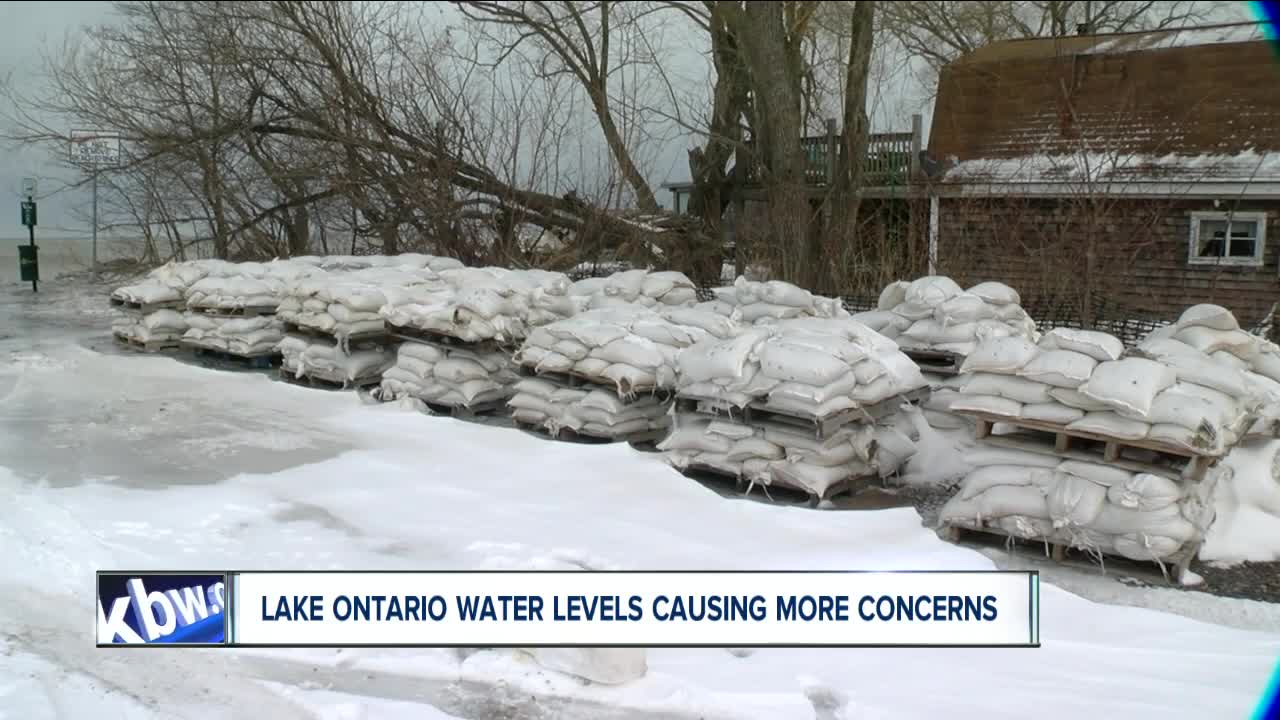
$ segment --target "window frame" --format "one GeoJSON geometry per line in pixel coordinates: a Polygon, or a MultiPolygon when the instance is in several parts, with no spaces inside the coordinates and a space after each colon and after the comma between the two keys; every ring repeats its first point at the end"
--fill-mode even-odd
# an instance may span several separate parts
{"type": "Polygon", "coordinates": [[[1268,215],[1266,211],[1244,211],[1234,212],[1212,211],[1198,211],[1190,213],[1190,231],[1188,247],[1188,264],[1193,265],[1251,267],[1261,267],[1265,264],[1266,242],[1266,230],[1268,215]],[[1199,257],[1196,252],[1199,242],[1200,227],[1203,221],[1220,221],[1228,223],[1227,242],[1224,253],[1230,252],[1230,224],[1235,221],[1256,222],[1255,255],[1247,257],[1233,257],[1227,254],[1222,257],[1199,257]]]}

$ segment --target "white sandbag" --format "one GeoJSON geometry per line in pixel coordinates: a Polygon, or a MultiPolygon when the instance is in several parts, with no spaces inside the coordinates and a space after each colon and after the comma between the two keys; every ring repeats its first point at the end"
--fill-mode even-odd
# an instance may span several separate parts
{"type": "Polygon", "coordinates": [[[1065,425],[1080,419],[1085,415],[1085,411],[1055,402],[1048,403],[1024,404],[1021,411],[1020,418],[1030,420],[1065,425]]]}
{"type": "Polygon", "coordinates": [[[630,328],[632,333],[657,344],[675,347],[684,347],[706,338],[707,333],[696,328],[685,328],[664,320],[647,320],[641,319],[632,323],[630,328]]]}
{"type": "Polygon", "coordinates": [[[1265,348],[1256,355],[1252,360],[1252,367],[1254,372],[1276,382],[1280,382],[1280,352],[1270,348],[1265,348]]]}
{"type": "Polygon", "coordinates": [[[960,343],[972,340],[975,336],[976,324],[972,322],[950,325],[945,325],[937,319],[930,317],[916,322],[900,335],[904,340],[903,344],[925,347],[946,343],[960,343]]]}
{"type": "Polygon", "coordinates": [[[996,305],[1020,305],[1020,296],[1014,289],[1002,283],[991,281],[987,281],[969,288],[966,292],[976,296],[989,303],[996,305]]]}
{"type": "Polygon", "coordinates": [[[986,372],[1004,374],[1013,374],[1032,360],[1040,352],[1034,343],[1023,337],[1006,337],[991,340],[980,344],[965,360],[959,372],[964,373],[986,372]]]}
{"type": "Polygon", "coordinates": [[[569,406],[581,402],[588,395],[590,391],[577,388],[572,388],[558,387],[553,392],[549,401],[561,406],[569,406]]]}
{"type": "Polygon", "coordinates": [[[1089,412],[1082,418],[1067,425],[1067,429],[1082,432],[1086,432],[1109,438],[1128,440],[1137,440],[1146,437],[1151,427],[1148,423],[1124,417],[1115,412],[1109,411],[1089,412]]]}
{"type": "Polygon", "coordinates": [[[764,283],[761,298],[765,302],[775,305],[787,306],[804,309],[812,308],[814,301],[814,297],[809,291],[785,282],[773,280],[764,283]]]}
{"type": "Polygon", "coordinates": [[[591,350],[591,356],[617,364],[625,364],[639,368],[653,369],[665,364],[665,359],[657,344],[650,340],[632,334],[613,341],[602,347],[591,350]]]}
{"type": "Polygon", "coordinates": [[[381,372],[393,361],[389,353],[378,351],[355,351],[349,355],[345,364],[345,371],[347,379],[352,380],[381,372]]]}
{"type": "Polygon", "coordinates": [[[1238,321],[1230,311],[1223,307],[1211,304],[1198,304],[1188,308],[1182,313],[1177,322],[1178,329],[1197,326],[1215,330],[1228,331],[1239,329],[1238,321]]]}
{"type": "Polygon", "coordinates": [[[884,311],[891,310],[906,301],[906,294],[907,290],[910,285],[909,281],[896,281],[891,283],[884,288],[879,296],[877,304],[877,310],[884,311]]]}
{"type": "Polygon", "coordinates": [[[978,342],[974,341],[966,341],[968,342],[950,343],[939,343],[934,345],[932,349],[943,352],[951,352],[961,356],[966,356],[971,353],[976,349],[978,342]]]}
{"type": "Polygon", "coordinates": [[[1051,468],[1016,465],[992,465],[977,468],[968,474],[962,482],[957,497],[963,500],[973,499],[992,488],[999,486],[1032,486],[1043,489],[1051,488],[1057,481],[1054,470],[1051,468]]]}
{"type": "Polygon", "coordinates": [[[1076,390],[1065,388],[1052,388],[1048,391],[1053,400],[1065,406],[1081,410],[1085,412],[1110,410],[1111,408],[1108,404],[1092,399],[1076,390]]]}
{"type": "Polygon", "coordinates": [[[608,437],[623,437],[651,429],[650,423],[645,419],[638,419],[606,424],[588,422],[582,426],[581,431],[587,434],[608,437]]]}
{"type": "Polygon", "coordinates": [[[1040,487],[1030,486],[996,485],[970,499],[962,499],[957,496],[947,503],[940,512],[940,520],[945,524],[955,523],[973,526],[984,520],[991,520],[1013,515],[1045,519],[1049,518],[1047,502],[1040,487]]]}
{"type": "Polygon", "coordinates": [[[444,354],[436,347],[422,343],[406,342],[400,345],[397,351],[399,356],[414,358],[426,363],[433,364],[444,358],[444,354]]]}
{"type": "Polygon", "coordinates": [[[1044,350],[1066,350],[1084,354],[1099,362],[1118,360],[1124,351],[1124,345],[1118,338],[1102,332],[1064,328],[1055,328],[1044,335],[1039,342],[1039,347],[1044,350]]]}
{"type": "Polygon", "coordinates": [[[913,322],[934,317],[935,305],[931,304],[910,302],[905,302],[893,308],[893,312],[913,322]]]}
{"type": "Polygon", "coordinates": [[[545,401],[550,400],[553,394],[558,388],[555,384],[545,380],[534,378],[523,378],[513,386],[513,391],[518,394],[534,397],[545,401]]]}
{"type": "Polygon", "coordinates": [[[1173,424],[1195,429],[1206,426],[1217,431],[1235,426],[1243,414],[1237,403],[1214,390],[1206,388],[1202,390],[1192,383],[1177,383],[1157,395],[1145,419],[1149,424],[1173,424]]]}
{"type": "Polygon", "coordinates": [[[1052,521],[1041,518],[1035,518],[1017,515],[1011,515],[994,520],[993,525],[1011,536],[1026,539],[1040,539],[1049,537],[1054,532],[1052,521]]]}
{"type": "Polygon", "coordinates": [[[1174,445],[1198,453],[1209,455],[1220,455],[1225,450],[1227,435],[1205,425],[1195,428],[1188,428],[1181,424],[1159,423],[1151,425],[1147,435],[1147,439],[1174,445]]]}
{"type": "Polygon", "coordinates": [[[608,361],[596,358],[587,357],[574,363],[572,370],[588,377],[603,377],[602,373],[611,365],[608,361]]]}
{"type": "Polygon", "coordinates": [[[375,311],[371,312],[354,310],[345,305],[337,303],[332,303],[327,306],[326,311],[340,323],[352,323],[371,320],[380,321],[382,317],[375,311]]]}
{"type": "Polygon", "coordinates": [[[770,472],[774,482],[802,488],[815,495],[824,496],[830,487],[848,478],[871,474],[872,468],[864,464],[839,465],[830,467],[817,465],[807,462],[793,462],[788,460],[770,462],[770,472]]]}
{"type": "Polygon", "coordinates": [[[1129,559],[1140,561],[1148,561],[1166,559],[1175,554],[1183,546],[1184,542],[1166,536],[1141,533],[1131,533],[1118,536],[1113,540],[1113,550],[1118,554],[1129,559]]]}
{"type": "Polygon", "coordinates": [[[1250,371],[1253,367],[1251,362],[1236,356],[1224,350],[1220,350],[1211,354],[1210,358],[1215,361],[1226,365],[1242,372],[1250,371]]]}
{"type": "Polygon", "coordinates": [[[677,308],[663,310],[661,314],[663,318],[676,325],[700,329],[717,338],[726,338],[733,334],[736,329],[734,323],[726,317],[719,314],[696,308],[677,308]]]}
{"type": "Polygon", "coordinates": [[[1179,501],[1182,495],[1182,490],[1176,482],[1165,477],[1144,473],[1138,473],[1122,484],[1114,484],[1107,490],[1107,500],[1119,506],[1144,512],[1160,510],[1179,501]]]}
{"type": "Polygon", "coordinates": [[[1081,393],[1095,400],[1105,403],[1114,408],[1125,410],[1137,417],[1146,416],[1156,395],[1176,383],[1177,375],[1172,367],[1147,359],[1130,357],[1120,360],[1099,363],[1086,383],[1078,388],[1081,393]]]}
{"type": "Polygon", "coordinates": [[[1051,455],[996,446],[979,445],[961,455],[964,462],[971,466],[979,468],[992,465],[1003,465],[1048,468],[1057,468],[1061,461],[1059,457],[1051,455]]]}
{"type": "Polygon", "coordinates": [[[680,353],[678,359],[682,382],[696,383],[710,381],[717,378],[741,379],[745,374],[746,365],[760,342],[771,335],[770,331],[764,328],[755,328],[744,332],[736,337],[726,340],[701,342],[684,349],[680,353]]]}
{"type": "MultiPolygon", "coordinates": [[[[1001,321],[1007,323],[1021,324],[1030,320],[1024,309],[1016,304],[1010,304],[1008,305],[997,305],[995,310],[996,318],[1001,321]]],[[[1031,326],[1034,327],[1034,322],[1031,326]]]]}
{"type": "Polygon", "coordinates": [[[1132,472],[1106,465],[1074,460],[1066,460],[1059,464],[1058,469],[1062,472],[1077,476],[1107,487],[1126,484],[1133,476],[1132,472]]]}
{"type": "Polygon", "coordinates": [[[567,357],[553,351],[542,351],[538,348],[524,348],[520,355],[520,362],[527,366],[532,366],[536,372],[566,372],[574,367],[574,361],[567,357]],[[539,351],[541,356],[536,356],[539,351]]]}
{"type": "Polygon", "coordinates": [[[568,340],[558,340],[548,348],[550,350],[566,357],[576,362],[587,357],[589,353],[589,349],[581,343],[575,340],[570,339],[568,340]]]}
{"type": "Polygon", "coordinates": [[[438,379],[450,383],[459,384],[474,380],[488,378],[489,372],[480,364],[472,360],[451,356],[435,364],[433,371],[434,376],[438,379]]]}
{"type": "Polygon", "coordinates": [[[921,407],[926,410],[941,413],[946,413],[951,411],[951,404],[961,394],[957,391],[945,388],[938,388],[932,390],[928,396],[921,402],[921,407]]]}
{"type": "Polygon", "coordinates": [[[976,295],[969,293],[961,293],[939,305],[935,314],[935,319],[944,326],[960,325],[986,319],[992,319],[996,317],[995,308],[976,295]]]}
{"type": "Polygon", "coordinates": [[[905,302],[927,305],[933,307],[940,305],[953,297],[962,293],[962,288],[949,278],[942,276],[926,276],[911,282],[906,289],[905,296],[905,302]]]}
{"type": "Polygon", "coordinates": [[[1217,330],[1200,326],[1189,326],[1181,329],[1174,334],[1174,339],[1191,346],[1208,355],[1222,350],[1245,359],[1250,359],[1258,353],[1258,338],[1238,329],[1228,330],[1217,330]]]}
{"type": "Polygon", "coordinates": [[[764,319],[772,319],[779,320],[802,317],[805,313],[805,309],[782,305],[777,305],[761,302],[757,302],[739,307],[742,322],[755,323],[764,319]]]}
{"type": "Polygon", "coordinates": [[[752,437],[758,433],[753,427],[735,422],[716,419],[705,426],[705,432],[717,435],[736,441],[752,437]]]}
{"type": "Polygon", "coordinates": [[[1057,387],[1076,389],[1089,379],[1098,361],[1086,354],[1069,350],[1050,350],[1039,353],[1025,365],[1016,371],[1018,376],[1057,387]]]}
{"type": "Polygon", "coordinates": [[[973,373],[965,387],[966,394],[999,396],[1026,404],[1037,404],[1050,403],[1052,399],[1049,393],[1050,387],[1040,382],[1016,376],[987,373],[973,373]]]}
{"type": "Polygon", "coordinates": [[[1182,516],[1176,504],[1155,511],[1145,512],[1121,507],[1109,502],[1104,504],[1097,517],[1091,524],[1091,529],[1097,532],[1114,535],[1121,535],[1139,533],[1169,537],[1184,543],[1196,535],[1195,527],[1182,516]]]}
{"type": "Polygon", "coordinates": [[[856,376],[853,372],[846,372],[844,375],[821,387],[795,382],[783,382],[771,389],[768,396],[771,403],[785,398],[798,403],[807,403],[813,405],[819,405],[835,397],[850,395],[858,384],[856,376]]]}
{"type": "Polygon", "coordinates": [[[655,387],[658,382],[655,374],[646,370],[622,363],[616,363],[609,366],[601,373],[601,377],[606,378],[615,383],[620,394],[629,395],[638,390],[655,387]]]}
{"type": "Polygon", "coordinates": [[[768,401],[768,409],[775,411],[819,419],[825,418],[835,413],[857,407],[859,403],[854,398],[846,396],[839,396],[831,398],[822,403],[814,404],[806,400],[799,400],[786,396],[779,396],[768,401]]]}
{"type": "Polygon", "coordinates": [[[628,300],[633,300],[641,293],[648,271],[641,269],[636,269],[616,273],[610,276],[604,284],[603,293],[608,296],[621,297],[628,300]]]}
{"type": "Polygon", "coordinates": [[[1021,412],[1022,404],[1016,401],[996,396],[982,395],[962,394],[951,403],[951,409],[958,412],[963,411],[976,412],[1012,418],[1017,418],[1021,412]]]}
{"type": "Polygon", "coordinates": [[[783,448],[760,437],[748,437],[736,441],[726,456],[730,461],[743,462],[751,459],[776,460],[785,457],[783,448]]]}
{"type": "Polygon", "coordinates": [[[1089,526],[1097,517],[1107,499],[1107,487],[1075,475],[1063,474],[1046,495],[1046,502],[1055,528],[1069,528],[1089,526]]]}
{"type": "Polygon", "coordinates": [[[677,428],[656,446],[662,451],[688,451],[722,453],[728,453],[733,446],[734,441],[726,437],[705,432],[705,427],[692,426],[685,428],[677,428]]]}

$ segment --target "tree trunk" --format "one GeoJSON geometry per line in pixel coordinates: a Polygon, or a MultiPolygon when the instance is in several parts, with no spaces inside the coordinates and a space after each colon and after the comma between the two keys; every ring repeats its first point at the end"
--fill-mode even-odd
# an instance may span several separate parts
{"type": "Polygon", "coordinates": [[[851,40],[846,72],[845,98],[843,112],[843,136],[839,149],[830,198],[832,205],[829,215],[829,225],[825,235],[827,247],[818,254],[827,256],[828,262],[814,264],[829,272],[827,283],[838,288],[847,284],[845,266],[852,258],[856,248],[863,172],[867,148],[868,123],[865,111],[867,86],[873,42],[875,3],[871,0],[857,0],[851,16],[851,40]]]}

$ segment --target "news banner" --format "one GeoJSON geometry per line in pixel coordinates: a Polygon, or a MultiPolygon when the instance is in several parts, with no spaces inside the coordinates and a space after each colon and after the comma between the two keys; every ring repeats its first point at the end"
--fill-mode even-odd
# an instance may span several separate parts
{"type": "Polygon", "coordinates": [[[665,571],[554,572],[534,571],[327,572],[291,571],[101,572],[97,576],[98,603],[96,633],[98,647],[227,647],[479,647],[1039,647],[1039,580],[1036,572],[994,571],[987,572],[665,571]]]}

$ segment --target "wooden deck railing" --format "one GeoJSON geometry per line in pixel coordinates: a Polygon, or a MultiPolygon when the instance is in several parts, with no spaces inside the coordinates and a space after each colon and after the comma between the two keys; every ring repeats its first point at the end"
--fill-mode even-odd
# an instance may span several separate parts
{"type": "MultiPolygon", "coordinates": [[[[914,160],[922,146],[920,115],[913,116],[913,128],[912,132],[872,133],[868,139],[863,169],[865,186],[891,186],[908,184],[915,164],[914,160]]],[[[833,177],[842,138],[838,133],[801,138],[801,146],[806,158],[805,180],[809,185],[826,185],[833,177]]],[[[753,171],[748,176],[748,183],[756,180],[758,175],[753,171]]]]}

